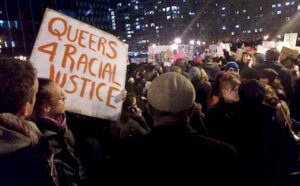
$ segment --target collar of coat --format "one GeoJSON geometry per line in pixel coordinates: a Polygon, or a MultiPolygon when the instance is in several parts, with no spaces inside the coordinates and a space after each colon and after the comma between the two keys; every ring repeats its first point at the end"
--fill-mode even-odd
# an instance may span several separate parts
{"type": "Polygon", "coordinates": [[[38,128],[37,127],[34,123],[27,120],[21,118],[13,114],[9,113],[0,113],[0,155],[7,154],[18,150],[28,146],[32,146],[36,145],[39,139],[42,135],[38,128]]]}

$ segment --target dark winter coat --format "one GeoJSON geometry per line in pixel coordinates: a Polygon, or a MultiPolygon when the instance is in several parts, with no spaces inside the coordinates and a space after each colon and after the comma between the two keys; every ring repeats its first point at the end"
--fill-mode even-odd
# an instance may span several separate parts
{"type": "Polygon", "coordinates": [[[222,142],[209,138],[200,135],[189,126],[181,125],[172,124],[168,125],[162,125],[154,128],[147,140],[148,145],[146,151],[147,153],[145,161],[146,165],[144,169],[146,173],[145,185],[204,185],[202,186],[213,185],[215,186],[220,185],[237,185],[239,181],[238,170],[238,160],[235,151],[233,147],[222,142]]]}
{"type": "Polygon", "coordinates": [[[50,151],[51,155],[49,168],[49,172],[52,176],[56,185],[71,186],[78,186],[83,184],[80,176],[84,175],[83,167],[77,156],[76,157],[74,147],[75,143],[74,138],[72,133],[67,127],[64,131],[59,131],[49,123],[41,118],[37,118],[36,124],[44,135],[48,143],[48,147],[50,151]]]}
{"type": "Polygon", "coordinates": [[[0,185],[3,186],[42,186],[52,185],[53,183],[50,176],[46,170],[48,164],[46,151],[47,147],[45,143],[41,139],[41,134],[35,124],[26,120],[20,118],[12,114],[6,113],[1,113],[0,116],[0,185]]]}

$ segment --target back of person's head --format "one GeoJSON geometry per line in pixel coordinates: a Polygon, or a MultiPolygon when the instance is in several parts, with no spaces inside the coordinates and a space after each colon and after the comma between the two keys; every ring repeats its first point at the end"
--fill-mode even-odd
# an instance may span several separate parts
{"type": "Polygon", "coordinates": [[[264,102],[268,105],[272,107],[276,107],[279,102],[279,99],[275,91],[271,86],[267,85],[265,85],[265,95],[264,102]]]}
{"type": "Polygon", "coordinates": [[[259,77],[262,78],[269,79],[267,80],[271,83],[275,81],[278,76],[278,73],[274,70],[270,68],[266,68],[262,70],[259,77]]]}
{"type": "Polygon", "coordinates": [[[184,59],[181,58],[177,59],[174,63],[174,65],[179,67],[184,71],[186,67],[186,61],[184,59]]]}
{"type": "Polygon", "coordinates": [[[0,95],[1,99],[0,106],[0,113],[4,113],[4,112],[8,113],[17,114],[23,106],[28,103],[34,105],[35,101],[35,96],[37,89],[38,84],[36,82],[36,87],[34,86],[36,79],[36,70],[30,62],[7,58],[8,59],[0,59],[0,95]]]}
{"type": "Polygon", "coordinates": [[[220,80],[220,90],[221,96],[225,102],[230,103],[236,102],[239,101],[238,88],[240,84],[240,80],[235,76],[229,73],[225,73],[223,77],[220,80]]]}
{"type": "Polygon", "coordinates": [[[189,69],[188,75],[191,81],[194,81],[202,79],[201,78],[201,72],[199,68],[197,67],[193,67],[189,69]]]}
{"type": "Polygon", "coordinates": [[[260,53],[255,53],[254,56],[255,60],[255,64],[262,64],[265,60],[265,55],[260,53]]]}
{"type": "Polygon", "coordinates": [[[278,61],[279,59],[280,54],[278,50],[275,48],[274,48],[267,50],[267,51],[265,55],[265,58],[267,62],[278,61]]]}
{"type": "Polygon", "coordinates": [[[206,61],[204,62],[209,64],[213,62],[213,57],[209,55],[206,56],[204,61],[206,61]]]}
{"type": "Polygon", "coordinates": [[[187,78],[180,74],[175,72],[170,72],[161,75],[154,80],[149,88],[147,96],[148,96],[148,103],[155,109],[162,112],[173,113],[175,114],[181,112],[185,111],[193,107],[195,100],[195,91],[193,86],[191,82],[187,78]]]}
{"type": "Polygon", "coordinates": [[[226,73],[221,77],[220,82],[220,89],[233,89],[239,86],[241,82],[240,81],[239,79],[231,74],[227,73],[226,73]]]}
{"type": "Polygon", "coordinates": [[[263,85],[258,81],[253,79],[249,79],[242,82],[239,87],[239,93],[240,101],[243,103],[250,105],[255,105],[260,104],[263,102],[265,95],[265,89],[263,85]]]}

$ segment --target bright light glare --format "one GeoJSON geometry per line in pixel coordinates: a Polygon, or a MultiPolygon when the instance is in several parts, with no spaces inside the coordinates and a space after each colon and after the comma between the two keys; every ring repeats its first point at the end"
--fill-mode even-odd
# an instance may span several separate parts
{"type": "Polygon", "coordinates": [[[181,39],[179,38],[175,38],[174,41],[176,44],[180,44],[181,43],[181,39]]]}
{"type": "Polygon", "coordinates": [[[264,40],[268,40],[269,39],[269,35],[265,35],[263,38],[264,40]]]}
{"type": "Polygon", "coordinates": [[[171,46],[173,50],[174,50],[178,49],[178,45],[176,44],[174,44],[171,46]]]}

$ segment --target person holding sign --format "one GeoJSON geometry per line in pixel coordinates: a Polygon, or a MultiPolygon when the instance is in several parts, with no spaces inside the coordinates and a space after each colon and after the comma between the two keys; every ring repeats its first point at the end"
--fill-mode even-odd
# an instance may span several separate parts
{"type": "Polygon", "coordinates": [[[49,166],[50,168],[49,173],[52,177],[55,185],[74,185],[78,186],[82,185],[82,181],[80,177],[80,172],[82,176],[83,172],[79,170],[83,170],[80,162],[75,155],[74,146],[75,141],[73,135],[71,131],[67,126],[65,112],[65,96],[58,84],[48,79],[39,78],[39,82],[40,86],[37,94],[36,105],[34,108],[34,118],[36,121],[37,125],[45,137],[48,142],[51,155],[49,158],[49,166]]]}

